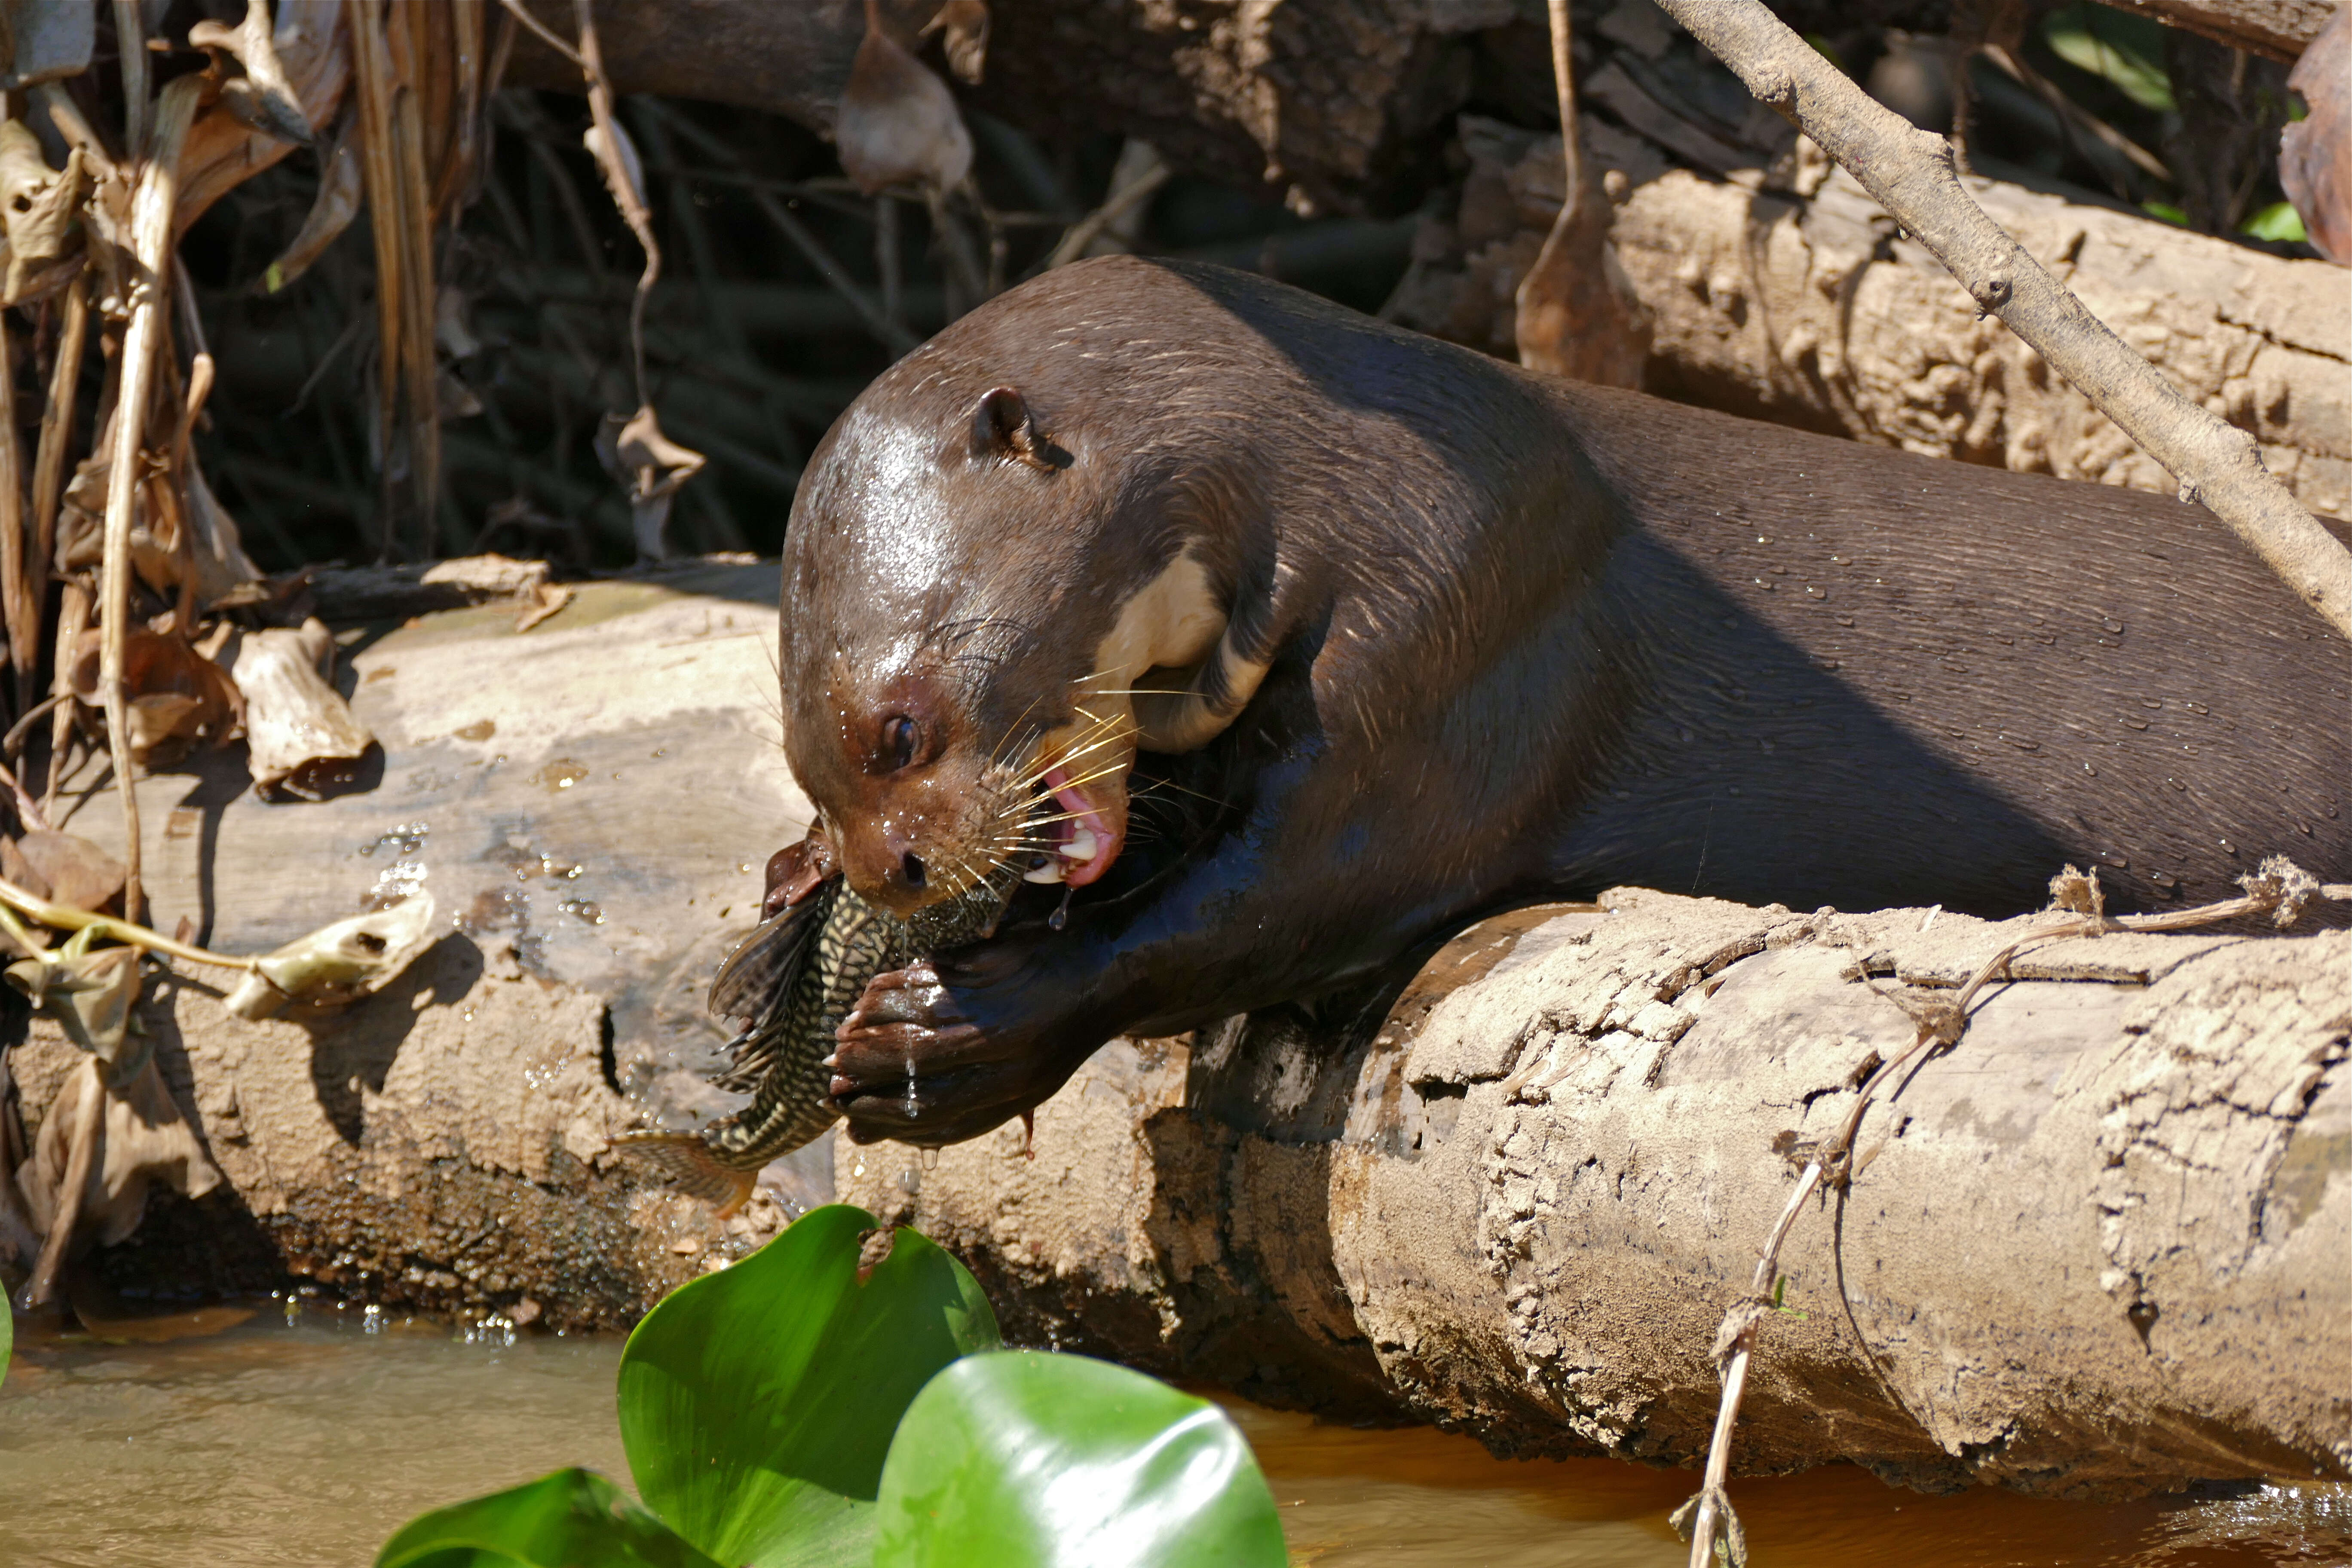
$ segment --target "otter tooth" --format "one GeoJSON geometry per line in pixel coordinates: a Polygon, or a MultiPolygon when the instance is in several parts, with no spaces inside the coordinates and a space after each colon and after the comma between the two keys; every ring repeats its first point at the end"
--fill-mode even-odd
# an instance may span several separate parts
{"type": "Polygon", "coordinates": [[[1092,828],[1080,824],[1076,827],[1067,842],[1061,847],[1060,852],[1063,857],[1075,861],[1090,862],[1100,853],[1100,841],[1092,828]]]}
{"type": "Polygon", "coordinates": [[[1024,880],[1034,883],[1059,883],[1065,879],[1062,861],[1056,858],[1042,858],[1042,863],[1024,872],[1024,880]]]}

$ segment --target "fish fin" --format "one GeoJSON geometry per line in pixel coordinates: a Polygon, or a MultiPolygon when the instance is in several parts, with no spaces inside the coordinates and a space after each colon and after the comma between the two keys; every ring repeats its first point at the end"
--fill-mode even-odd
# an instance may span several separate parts
{"type": "Polygon", "coordinates": [[[733,1169],[721,1163],[697,1133],[646,1131],[623,1133],[615,1142],[626,1152],[672,1178],[679,1191],[715,1205],[719,1218],[730,1216],[746,1203],[754,1191],[757,1171],[733,1169]]]}
{"type": "Polygon", "coordinates": [[[728,1066],[709,1077],[707,1081],[722,1089],[738,1092],[755,1092],[776,1062],[782,1040],[782,1029],[752,1026],[740,1031],[725,1047],[729,1058],[728,1066]]]}
{"type": "Polygon", "coordinates": [[[762,921],[722,963],[714,978],[705,1005],[715,1016],[749,1022],[762,1020],[788,992],[812,939],[824,926],[841,886],[836,877],[819,888],[816,892],[762,921]]]}

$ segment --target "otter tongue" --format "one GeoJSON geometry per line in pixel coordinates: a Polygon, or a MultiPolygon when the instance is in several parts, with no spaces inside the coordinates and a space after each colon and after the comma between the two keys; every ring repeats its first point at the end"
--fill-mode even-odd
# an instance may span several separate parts
{"type": "Polygon", "coordinates": [[[1058,767],[1046,772],[1042,782],[1052,793],[1058,808],[1070,816],[1059,826],[1063,829],[1060,850],[1062,877],[1071,886],[1083,886],[1099,878],[1115,859],[1119,847],[1119,837],[1082,785],[1071,782],[1066,769],[1058,767]]]}

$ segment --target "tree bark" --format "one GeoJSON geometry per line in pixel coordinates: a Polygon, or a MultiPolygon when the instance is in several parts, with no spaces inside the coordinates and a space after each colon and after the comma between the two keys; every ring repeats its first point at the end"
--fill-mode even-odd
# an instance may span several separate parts
{"type": "MultiPolygon", "coordinates": [[[[1502,1452],[1693,1463],[1704,1453],[1718,1390],[1710,1346],[1813,1140],[1842,1121],[1864,1060],[1909,1044],[1913,1019],[1878,991],[1955,985],[2004,940],[2002,926],[1923,911],[1810,916],[1620,889],[1597,911],[1506,917],[1457,938],[1374,1028],[1287,1007],[1180,1041],[1111,1046],[1040,1111],[1031,1156],[1017,1125],[922,1163],[895,1144],[835,1150],[843,1196],[909,1219],[972,1263],[1012,1331],[1352,1418],[1423,1420],[1467,1429],[1502,1452]]],[[[1767,1313],[1734,1457],[1751,1474],[1844,1459],[1928,1489],[1990,1480],[2041,1493],[2109,1497],[2202,1478],[2352,1474],[2352,934],[2300,937],[2112,936],[2031,951],[1960,1040],[1864,1123],[1852,1192],[1804,1215],[1782,1254],[1787,1312],[1767,1313]]]]}

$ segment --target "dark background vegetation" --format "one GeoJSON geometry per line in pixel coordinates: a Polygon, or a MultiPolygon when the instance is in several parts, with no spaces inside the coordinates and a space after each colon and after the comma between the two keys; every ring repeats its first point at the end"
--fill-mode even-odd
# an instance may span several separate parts
{"type": "MultiPolygon", "coordinates": [[[[647,311],[650,389],[667,434],[709,458],[673,510],[668,538],[677,552],[775,552],[807,454],[840,410],[894,356],[762,210],[780,202],[859,283],[878,290],[877,205],[845,182],[830,143],[783,117],[677,99],[635,98],[620,107],[645,162],[667,268],[647,311]]],[[[596,452],[605,413],[633,408],[626,319],[641,258],[582,145],[585,100],[559,92],[508,89],[492,104],[492,153],[478,195],[438,256],[446,453],[435,552],[542,556],[573,571],[625,567],[633,555],[626,503],[596,452]]],[[[301,152],[234,192],[203,218],[183,245],[221,372],[199,456],[265,569],[376,558],[382,546],[373,412],[373,268],[363,216],[308,275],[275,297],[262,291],[262,270],[300,224],[317,186],[318,159],[301,152]]],[[[2283,68],[2231,51],[2102,5],[2027,6],[2022,58],[2084,112],[2168,158],[2179,179],[2159,181],[2064,125],[2046,103],[1980,58],[1972,144],[1981,163],[2222,233],[2276,201],[2275,131],[2287,113],[2283,68]],[[2109,39],[2123,68],[2102,75],[2064,59],[2050,44],[2053,18],[2109,39]],[[2152,106],[2135,61],[2170,86],[2173,107],[2152,106]]],[[[1256,268],[1364,310],[1378,310],[1408,266],[1416,212],[1445,205],[1465,167],[1454,115],[1469,111],[1538,129],[1557,125],[1542,26],[1527,20],[1479,36],[1462,102],[1435,121],[1359,213],[1304,219],[1284,207],[1279,189],[1179,174],[1152,200],[1133,248],[1256,268]]],[[[1108,191],[1122,139],[1078,125],[1024,132],[992,115],[985,87],[959,89],[979,153],[974,179],[1003,223],[1002,277],[1017,282],[1108,191]]],[[[1928,124],[1949,116],[1939,77],[1953,7],[1934,0],[1785,0],[1775,8],[1898,109],[1928,124]]],[[[900,200],[898,223],[904,323],[919,337],[945,323],[941,260],[923,204],[900,200]]],[[[1664,66],[1686,103],[1736,120],[1747,101],[1736,80],[1686,38],[1664,66]]],[[[1607,46],[1591,26],[1614,0],[1579,1],[1579,58],[1587,68],[1607,46]]],[[[409,529],[394,553],[416,554],[423,542],[409,529]]]]}

